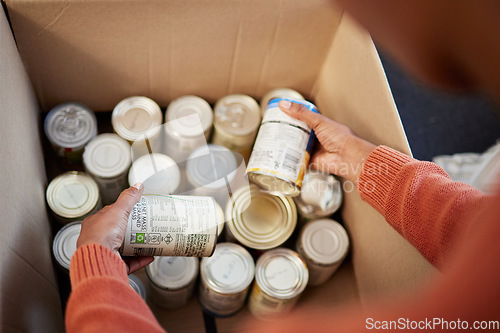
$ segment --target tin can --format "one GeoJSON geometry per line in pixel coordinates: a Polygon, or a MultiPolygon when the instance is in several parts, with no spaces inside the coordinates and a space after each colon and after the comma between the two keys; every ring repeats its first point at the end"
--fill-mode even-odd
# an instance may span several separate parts
{"type": "Polygon", "coordinates": [[[331,277],[341,264],[347,255],[349,247],[349,239],[346,231],[340,224],[333,220],[329,219],[319,219],[307,223],[302,229],[296,245],[297,252],[303,257],[309,270],[309,285],[316,286],[324,283],[331,277]]]}
{"type": "Polygon", "coordinates": [[[118,135],[132,144],[132,159],[134,160],[145,154],[152,153],[157,153],[161,152],[161,135],[163,115],[161,110],[157,103],[147,97],[137,96],[133,96],[125,99],[119,102],[115,107],[112,113],[112,125],[114,130],[118,135]]]}
{"type": "Polygon", "coordinates": [[[218,233],[218,237],[220,237],[224,229],[225,225],[225,217],[224,212],[220,204],[216,202],[217,206],[217,210],[219,218],[218,233]]]}
{"type": "Polygon", "coordinates": [[[279,315],[289,312],[295,305],[308,282],[308,270],[306,265],[298,254],[291,250],[283,248],[278,248],[264,253],[257,261],[255,280],[252,290],[250,294],[248,306],[251,313],[258,318],[265,320],[272,319],[279,315]]]}
{"type": "Polygon", "coordinates": [[[67,103],[54,107],[48,114],[44,122],[44,127],[45,133],[52,146],[59,156],[65,158],[69,164],[80,164],[83,152],[85,146],[91,139],[97,135],[97,121],[94,112],[86,106],[75,103],[67,103]]]}
{"type": "Polygon", "coordinates": [[[315,219],[325,217],[331,215],[339,209],[342,203],[343,196],[341,184],[335,176],[333,175],[314,170],[308,170],[304,177],[301,190],[300,195],[294,198],[299,213],[303,218],[310,219],[315,219]]]}
{"type": "Polygon", "coordinates": [[[103,203],[108,204],[115,202],[119,195],[128,186],[128,171],[131,164],[131,149],[129,143],[115,134],[106,133],[99,135],[90,141],[85,148],[83,159],[85,169],[94,179],[97,183],[99,187],[103,203]]]}
{"type": "Polygon", "coordinates": [[[278,88],[270,91],[265,95],[262,98],[260,102],[261,113],[262,115],[263,116],[268,107],[269,101],[279,98],[297,100],[305,100],[305,98],[298,92],[292,89],[286,88],[278,88]]]}
{"type": "Polygon", "coordinates": [[[133,208],[129,218],[123,244],[120,249],[120,253],[125,256],[170,256],[203,257],[210,256],[214,252],[218,233],[218,225],[221,223],[216,201],[211,197],[183,196],[144,195],[133,208]]]}
{"type": "Polygon", "coordinates": [[[255,264],[250,254],[242,246],[232,243],[219,243],[212,257],[202,259],[200,271],[200,287],[199,297],[201,305],[205,312],[218,317],[227,317],[232,315],[239,311],[243,306],[251,284],[254,278],[255,272],[255,264]]]}
{"type": "Polygon", "coordinates": [[[226,206],[226,239],[236,241],[247,247],[258,250],[266,250],[274,248],[281,245],[288,239],[295,229],[297,221],[297,213],[295,204],[291,198],[282,196],[274,196],[268,193],[260,191],[256,186],[252,185],[238,189],[226,206]]]}
{"type": "Polygon", "coordinates": [[[149,279],[153,292],[151,295],[152,301],[157,305],[166,309],[177,309],[186,305],[192,296],[196,280],[199,270],[199,262],[198,258],[188,257],[157,257],[150,265],[146,266],[146,273],[149,279]]]}
{"type": "Polygon", "coordinates": [[[144,300],[146,300],[146,290],[144,285],[140,279],[135,275],[133,274],[129,274],[128,276],[129,284],[132,289],[139,294],[140,297],[144,300]]]}
{"type": "MultiPolygon", "coordinates": [[[[299,196],[303,178],[309,162],[316,139],[313,130],[305,123],[291,117],[280,110],[278,104],[282,99],[272,99],[269,104],[258,133],[246,172],[249,180],[270,193],[288,196],[299,196]]],[[[297,101],[289,100],[303,105],[314,112],[319,112],[314,105],[305,101],[297,101]]]]}
{"type": "Polygon", "coordinates": [[[173,159],[163,154],[156,153],[144,155],[134,161],[129,171],[128,178],[130,187],[140,181],[144,186],[144,194],[158,194],[165,195],[175,193],[179,186],[180,182],[180,171],[177,165],[173,159]]]}
{"type": "Polygon", "coordinates": [[[81,228],[81,221],[76,221],[66,225],[60,229],[54,238],[53,243],[53,253],[54,257],[59,265],[64,271],[69,272],[70,264],[71,259],[77,248],[77,241],[80,234],[81,228]]]}
{"type": "Polygon", "coordinates": [[[172,157],[178,163],[186,160],[191,153],[198,147],[206,144],[210,137],[213,120],[213,111],[209,104],[202,98],[195,96],[184,96],[176,99],[170,103],[166,111],[165,130],[165,150],[166,154],[172,157]]]}
{"type": "Polygon", "coordinates": [[[91,215],[96,212],[102,207],[99,194],[99,189],[97,184],[92,177],[82,172],[72,171],[61,174],[53,179],[49,184],[46,191],[46,196],[47,202],[56,219],[62,223],[66,223],[78,220],[82,220],[87,216],[91,215]]]}
{"type": "Polygon", "coordinates": [[[216,104],[214,108],[214,131],[212,139],[212,143],[224,146],[233,151],[242,155],[246,162],[248,162],[253,144],[261,121],[260,107],[256,101],[250,96],[239,94],[222,97],[216,104]]]}

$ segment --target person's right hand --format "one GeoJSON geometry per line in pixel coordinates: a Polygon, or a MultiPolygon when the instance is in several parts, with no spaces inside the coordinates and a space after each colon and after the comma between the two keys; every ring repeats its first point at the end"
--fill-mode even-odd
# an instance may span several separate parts
{"type": "Polygon", "coordinates": [[[363,168],[365,161],[376,146],[369,142],[358,137],[346,126],[336,122],[320,114],[312,112],[304,106],[300,104],[283,100],[278,103],[281,110],[292,117],[304,122],[313,129],[319,142],[320,146],[313,155],[310,164],[311,168],[338,175],[343,177],[350,181],[357,182],[363,168]]]}

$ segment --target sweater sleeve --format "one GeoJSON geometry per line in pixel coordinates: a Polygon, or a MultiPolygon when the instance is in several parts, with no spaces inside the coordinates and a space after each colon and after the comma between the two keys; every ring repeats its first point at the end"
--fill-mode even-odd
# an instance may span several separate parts
{"type": "Polygon", "coordinates": [[[366,162],[358,182],[357,186],[362,198],[380,212],[391,226],[420,251],[422,255],[434,265],[440,267],[451,259],[455,247],[465,235],[468,229],[474,226],[474,221],[473,217],[486,207],[488,196],[466,184],[452,181],[445,171],[434,163],[419,161],[385,146],[380,146],[371,153],[366,162]]]}
{"type": "Polygon", "coordinates": [[[70,275],[72,290],[66,309],[66,329],[68,333],[81,332],[165,332],[161,327],[145,302],[129,285],[125,264],[122,259],[110,250],[100,245],[94,244],[80,247],[73,255],[70,266],[70,275]]]}

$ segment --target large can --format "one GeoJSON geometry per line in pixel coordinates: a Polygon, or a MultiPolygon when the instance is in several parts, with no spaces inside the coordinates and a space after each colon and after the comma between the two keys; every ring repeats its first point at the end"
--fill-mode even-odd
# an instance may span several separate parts
{"type": "Polygon", "coordinates": [[[260,106],[262,115],[265,115],[264,114],[267,109],[269,102],[270,101],[274,99],[281,98],[286,98],[294,100],[305,100],[305,98],[298,92],[294,90],[287,88],[278,88],[270,91],[265,95],[262,98],[260,102],[260,106]]]}
{"type": "Polygon", "coordinates": [[[199,259],[191,257],[157,257],[151,264],[146,267],[146,273],[151,283],[153,292],[151,296],[153,302],[157,305],[166,309],[177,309],[187,304],[192,296],[196,280],[199,270],[199,259]]]}
{"type": "Polygon", "coordinates": [[[250,285],[254,278],[255,272],[255,267],[254,262],[250,254],[242,246],[232,243],[219,243],[212,257],[202,259],[200,273],[200,291],[199,296],[202,307],[206,312],[214,316],[221,317],[225,317],[233,315],[243,307],[250,285]]]}
{"type": "Polygon", "coordinates": [[[129,185],[131,186],[139,182],[144,185],[144,194],[158,194],[165,195],[175,193],[179,186],[181,178],[179,169],[175,161],[168,156],[157,153],[140,156],[136,161],[135,159],[129,171],[128,177],[129,185]]]}
{"type": "Polygon", "coordinates": [[[172,256],[203,257],[210,256],[214,252],[218,233],[218,227],[221,222],[216,201],[211,197],[182,196],[144,195],[133,208],[129,218],[123,244],[120,249],[120,253],[125,256],[172,256]]]}
{"type": "MultiPolygon", "coordinates": [[[[313,130],[305,123],[291,117],[280,110],[278,104],[282,99],[272,99],[269,104],[258,133],[247,169],[248,179],[259,186],[260,188],[273,194],[279,194],[287,196],[297,196],[300,192],[303,178],[309,162],[316,139],[313,130]]],[[[304,101],[291,101],[305,106],[312,111],[318,113],[317,108],[311,103],[304,101]]]]}
{"type": "Polygon", "coordinates": [[[112,125],[114,130],[118,135],[132,144],[132,159],[134,160],[145,154],[161,152],[161,133],[163,116],[160,108],[156,102],[146,97],[139,96],[135,96],[124,99],[116,105],[112,113],[112,125]]]}
{"type": "Polygon", "coordinates": [[[146,300],[146,290],[144,285],[140,279],[135,275],[133,274],[129,274],[128,276],[129,284],[132,289],[139,294],[140,297],[144,300],[146,300]]]}
{"type": "Polygon", "coordinates": [[[332,214],[338,210],[342,203],[343,196],[341,184],[334,175],[314,170],[308,170],[304,177],[301,190],[300,195],[293,198],[296,204],[300,215],[306,219],[315,219],[332,215],[332,214]]]}
{"type": "Polygon", "coordinates": [[[62,174],[53,179],[49,184],[46,191],[46,196],[47,202],[56,219],[62,223],[66,223],[78,220],[82,220],[87,216],[91,215],[96,212],[102,207],[99,193],[99,189],[97,184],[92,177],[84,173],[75,171],[71,171],[62,174]]]}
{"type": "Polygon", "coordinates": [[[283,248],[278,248],[264,253],[257,261],[256,266],[255,281],[252,290],[250,294],[248,307],[251,313],[258,318],[266,320],[275,318],[276,316],[284,314],[290,311],[295,305],[308,282],[308,270],[306,265],[297,253],[291,250],[283,248]]]}
{"type": "Polygon", "coordinates": [[[63,227],[58,232],[54,238],[53,243],[53,253],[54,257],[59,265],[64,271],[69,272],[70,264],[71,259],[77,248],[77,241],[80,234],[81,228],[81,221],[77,221],[68,224],[63,227]]]}
{"type": "Polygon", "coordinates": [[[222,97],[216,104],[214,108],[214,131],[212,139],[212,143],[224,146],[233,151],[242,155],[246,162],[248,161],[253,144],[261,121],[260,108],[257,102],[250,96],[239,94],[222,97]]]}
{"type": "Polygon", "coordinates": [[[50,111],[45,119],[44,128],[46,135],[48,139],[59,156],[63,157],[67,160],[69,164],[80,164],[83,152],[85,146],[91,139],[97,135],[97,121],[94,112],[86,106],[74,103],[68,103],[57,106],[50,111]]]}
{"type": "Polygon", "coordinates": [[[282,196],[276,196],[260,191],[255,185],[238,189],[233,195],[232,199],[226,205],[226,240],[236,241],[247,247],[258,250],[267,250],[281,245],[288,239],[295,229],[297,221],[297,213],[295,204],[291,198],[282,196]]]}
{"type": "Polygon", "coordinates": [[[165,128],[165,153],[170,156],[178,163],[186,160],[189,155],[198,147],[206,144],[209,139],[213,122],[213,112],[211,106],[202,98],[195,96],[184,96],[176,99],[170,103],[166,111],[165,128]]]}
{"type": "Polygon", "coordinates": [[[89,174],[93,176],[99,187],[103,203],[106,205],[115,202],[119,195],[128,186],[128,170],[131,164],[131,149],[129,143],[115,134],[106,133],[99,135],[90,141],[85,148],[83,159],[85,169],[89,174]]]}

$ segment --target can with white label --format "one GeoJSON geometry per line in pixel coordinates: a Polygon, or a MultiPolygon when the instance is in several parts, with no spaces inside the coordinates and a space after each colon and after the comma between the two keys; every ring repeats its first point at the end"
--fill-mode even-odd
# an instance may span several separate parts
{"type": "Polygon", "coordinates": [[[106,205],[115,202],[120,194],[128,186],[128,171],[131,164],[131,149],[129,143],[115,134],[107,133],[99,135],[93,139],[86,145],[83,157],[84,166],[86,171],[93,176],[99,187],[103,203],[106,205]]]}
{"type": "Polygon", "coordinates": [[[144,195],[133,208],[130,214],[124,238],[124,242],[120,249],[120,253],[125,256],[170,256],[203,257],[210,256],[214,252],[218,234],[218,227],[221,222],[216,201],[211,197],[186,196],[148,195],[144,195]]]}
{"type": "Polygon", "coordinates": [[[304,177],[301,190],[300,195],[294,198],[299,214],[306,219],[315,219],[325,217],[331,215],[339,209],[342,203],[343,196],[341,184],[334,175],[315,170],[308,170],[304,177]]]}
{"type": "Polygon", "coordinates": [[[77,241],[80,234],[81,228],[81,221],[76,221],[66,225],[60,229],[54,238],[53,243],[53,253],[54,257],[59,265],[64,271],[69,272],[70,264],[71,259],[77,248],[77,241]]]}
{"type": "Polygon", "coordinates": [[[91,139],[97,135],[97,121],[94,112],[86,106],[75,103],[67,103],[54,107],[48,114],[44,122],[44,129],[47,137],[53,147],[60,157],[64,158],[71,164],[80,164],[83,152],[85,146],[91,139]]]}
{"type": "Polygon", "coordinates": [[[255,267],[253,259],[249,253],[242,246],[232,243],[219,243],[212,257],[202,259],[200,271],[200,288],[199,296],[200,302],[204,311],[214,316],[221,317],[227,317],[233,315],[243,307],[250,285],[254,278],[255,272],[255,267]]]}
{"type": "Polygon", "coordinates": [[[66,223],[78,220],[82,220],[86,217],[96,212],[102,207],[99,193],[99,189],[97,184],[92,177],[82,172],[71,171],[62,174],[53,179],[49,184],[46,191],[46,196],[47,202],[56,219],[62,223],[66,223]]]}
{"type": "Polygon", "coordinates": [[[140,297],[144,300],[146,300],[146,290],[144,285],[140,279],[135,275],[133,274],[129,274],[128,276],[129,284],[132,289],[139,294],[140,297]]]}
{"type": "Polygon", "coordinates": [[[224,146],[233,151],[242,155],[246,162],[248,162],[253,144],[261,121],[260,107],[256,101],[250,96],[238,94],[222,97],[216,104],[214,108],[214,131],[212,139],[212,143],[224,146]]]}
{"type": "Polygon", "coordinates": [[[239,188],[233,195],[231,199],[226,206],[226,240],[236,241],[247,247],[258,250],[266,250],[274,248],[283,244],[291,235],[296,227],[297,219],[297,213],[295,204],[291,198],[282,196],[275,196],[259,190],[255,185],[250,185],[252,186],[239,188]]]}
{"type": "Polygon", "coordinates": [[[305,98],[298,92],[292,89],[286,88],[278,88],[270,91],[265,95],[262,98],[260,102],[260,106],[262,115],[264,115],[269,103],[271,100],[279,98],[286,98],[294,100],[305,100],[305,98]]]}
{"type": "Polygon", "coordinates": [[[144,194],[157,194],[166,195],[175,193],[179,186],[180,182],[180,171],[175,161],[171,158],[163,154],[155,153],[141,156],[136,160],[133,163],[129,171],[128,178],[129,185],[131,186],[139,182],[144,185],[144,194]]]}
{"type": "Polygon", "coordinates": [[[199,270],[199,259],[191,257],[157,257],[151,264],[146,267],[146,272],[152,287],[152,291],[151,298],[154,303],[159,306],[166,309],[177,309],[186,305],[192,296],[196,280],[199,270]]]}
{"type": "MultiPolygon", "coordinates": [[[[246,172],[249,180],[270,193],[288,196],[299,196],[303,178],[309,162],[316,139],[314,133],[310,127],[302,121],[295,119],[281,111],[278,105],[279,101],[289,99],[274,99],[270,101],[259,130],[247,168],[246,172]]],[[[318,113],[317,109],[313,104],[306,101],[291,101],[303,105],[312,111],[318,113]]]]}
{"type": "Polygon", "coordinates": [[[165,128],[165,153],[170,156],[178,163],[185,161],[192,152],[198,147],[206,144],[209,139],[213,122],[213,112],[211,106],[202,98],[195,96],[184,96],[176,99],[170,103],[166,111],[165,128]]]}
{"type": "Polygon", "coordinates": [[[257,261],[256,266],[255,280],[252,290],[250,294],[248,306],[251,313],[258,318],[265,320],[272,319],[279,315],[282,315],[290,311],[295,305],[308,282],[309,273],[306,265],[298,254],[291,250],[283,248],[278,248],[264,253],[257,261]]]}

